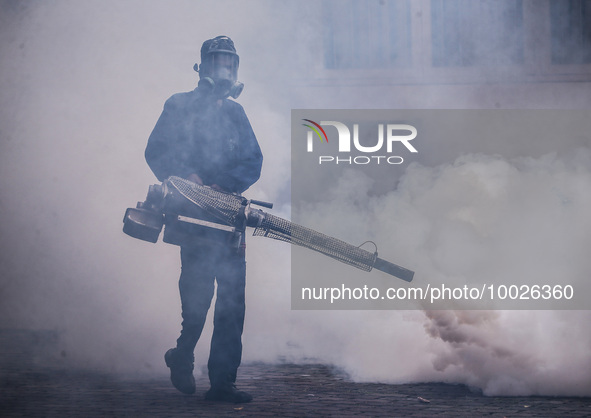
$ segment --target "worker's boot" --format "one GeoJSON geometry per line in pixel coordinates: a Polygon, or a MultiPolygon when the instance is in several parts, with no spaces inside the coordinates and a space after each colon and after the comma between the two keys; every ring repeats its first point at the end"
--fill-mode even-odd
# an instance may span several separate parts
{"type": "Polygon", "coordinates": [[[177,348],[170,348],[165,354],[165,361],[171,372],[171,381],[175,388],[181,392],[187,394],[194,394],[196,389],[195,380],[193,375],[194,361],[193,353],[188,354],[181,351],[177,348]]]}

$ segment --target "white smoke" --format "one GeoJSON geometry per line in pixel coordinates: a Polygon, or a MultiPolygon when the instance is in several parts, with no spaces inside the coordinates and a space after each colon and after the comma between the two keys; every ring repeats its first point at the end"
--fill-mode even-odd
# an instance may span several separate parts
{"type": "MultiPolygon", "coordinates": [[[[385,259],[400,259],[417,269],[417,279],[459,287],[477,276],[489,283],[571,283],[575,289],[585,287],[591,262],[584,254],[591,243],[589,212],[591,205],[591,149],[582,147],[575,155],[560,158],[553,154],[540,157],[508,159],[478,154],[460,156],[455,162],[432,167],[414,164],[407,169],[396,190],[381,196],[371,196],[371,179],[350,170],[321,203],[317,204],[311,222],[325,230],[338,230],[343,217],[339,212],[346,208],[347,218],[369,220],[348,225],[352,237],[371,236],[377,243],[385,243],[380,252],[385,259]]],[[[357,380],[396,382],[414,380],[460,382],[480,388],[488,395],[589,395],[591,391],[591,362],[586,349],[591,339],[591,328],[587,325],[591,317],[588,311],[474,311],[370,312],[313,313],[316,320],[308,322],[306,331],[323,359],[342,367],[357,380]]],[[[310,347],[304,347],[302,355],[309,355],[310,347]]]]}
{"type": "MultiPolygon", "coordinates": [[[[320,36],[315,2],[218,2],[62,1],[49,3],[0,2],[0,185],[1,287],[0,326],[59,330],[61,357],[73,364],[120,372],[167,373],[161,355],[172,346],[180,328],[180,306],[177,287],[179,268],[178,248],[162,244],[152,245],[128,238],[121,232],[123,211],[145,197],[148,185],[156,182],[143,159],[144,145],[168,95],[194,88],[198,76],[192,70],[202,41],[222,33],[233,37],[241,57],[240,78],[247,86],[239,101],[245,106],[266,158],[261,179],[246,196],[278,203],[272,213],[289,217],[289,112],[292,107],[364,108],[381,107],[577,107],[588,103],[588,84],[526,85],[518,97],[513,85],[482,91],[480,86],[397,85],[395,101],[379,87],[368,87],[363,95],[351,95],[351,88],[297,84],[316,63],[320,36]]],[[[490,394],[591,394],[588,349],[590,341],[589,312],[502,312],[290,311],[290,245],[253,237],[248,242],[247,320],[244,337],[244,361],[326,361],[343,368],[356,380],[398,382],[440,380],[471,384],[490,394]]],[[[389,244],[380,248],[383,258],[404,260],[434,280],[454,282],[456,273],[494,275],[503,266],[510,266],[511,274],[543,279],[559,273],[583,280],[590,266],[585,250],[589,248],[590,168],[588,139],[564,138],[565,149],[583,146],[574,156],[549,154],[549,144],[530,144],[531,159],[507,145],[502,158],[480,153],[458,156],[466,143],[446,150],[453,158],[408,168],[396,189],[375,197],[368,193],[369,180],[352,174],[317,211],[330,214],[343,201],[357,200],[350,218],[371,220],[354,224],[349,233],[389,244]],[[392,234],[406,238],[392,243],[392,234]]],[[[197,363],[205,363],[210,325],[197,349],[197,363]]],[[[319,218],[320,231],[331,231],[330,219],[319,218]]]]}

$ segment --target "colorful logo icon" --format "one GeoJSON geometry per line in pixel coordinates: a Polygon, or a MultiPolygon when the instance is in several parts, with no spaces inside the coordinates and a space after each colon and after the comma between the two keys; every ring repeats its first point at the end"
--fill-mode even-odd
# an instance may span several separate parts
{"type": "Polygon", "coordinates": [[[324,129],[317,123],[311,120],[307,119],[301,119],[312,124],[314,126],[312,126],[308,124],[301,124],[311,129],[315,132],[322,142],[324,137],[324,139],[328,144],[328,140],[327,135],[324,129]],[[319,133],[322,132],[323,136],[319,133]]]}

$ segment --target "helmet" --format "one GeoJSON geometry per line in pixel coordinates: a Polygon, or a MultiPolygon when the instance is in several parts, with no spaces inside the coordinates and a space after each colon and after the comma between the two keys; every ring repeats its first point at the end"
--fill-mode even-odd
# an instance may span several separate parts
{"type": "Polygon", "coordinates": [[[236,52],[233,41],[228,36],[218,36],[203,43],[201,50],[201,65],[195,64],[194,69],[199,72],[200,80],[198,85],[199,87],[212,93],[216,98],[224,98],[231,96],[235,99],[239,96],[245,86],[237,80],[237,72],[239,64],[239,57],[236,52]]]}

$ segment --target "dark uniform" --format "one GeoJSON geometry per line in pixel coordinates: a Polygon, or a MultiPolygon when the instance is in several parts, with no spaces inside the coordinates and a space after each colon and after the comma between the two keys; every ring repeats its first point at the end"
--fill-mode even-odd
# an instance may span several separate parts
{"type": "Polygon", "coordinates": [[[199,174],[205,185],[216,184],[226,191],[241,193],[257,181],[260,175],[262,160],[262,155],[254,133],[247,117],[241,105],[229,99],[212,100],[207,93],[202,93],[198,87],[193,91],[174,95],[166,101],[163,111],[149,139],[145,154],[147,162],[160,182],[173,175],[186,178],[193,173],[199,174]]]}
{"type": "MultiPolygon", "coordinates": [[[[230,192],[240,193],[246,190],[259,178],[263,159],[257,140],[242,106],[226,98],[215,97],[209,89],[199,87],[191,92],[175,94],[165,104],[164,109],[148,141],[145,156],[149,166],[161,182],[170,176],[187,178],[196,174],[203,183],[230,192]]],[[[241,341],[245,309],[245,258],[244,247],[237,249],[222,238],[212,242],[210,235],[207,240],[197,240],[189,246],[181,246],[181,257],[182,269],[179,284],[182,307],[182,330],[177,342],[177,347],[168,351],[165,357],[175,387],[185,393],[195,392],[193,374],[193,351],[202,331],[214,292],[214,281],[217,281],[217,296],[214,317],[214,328],[208,365],[209,375],[212,388],[205,396],[211,399],[246,402],[251,399],[250,395],[237,391],[233,385],[236,379],[236,373],[241,361],[242,345],[241,341]]]]}

